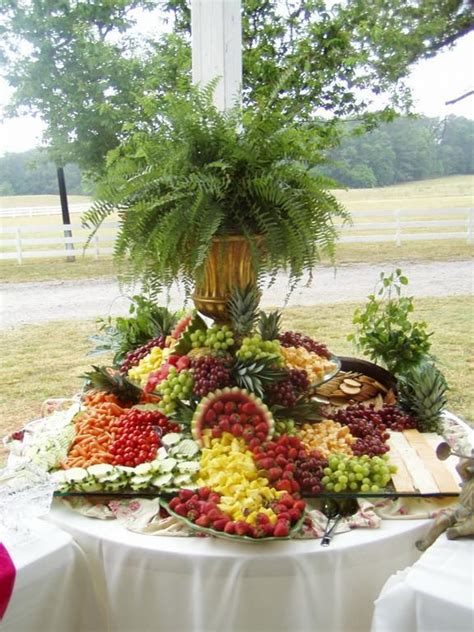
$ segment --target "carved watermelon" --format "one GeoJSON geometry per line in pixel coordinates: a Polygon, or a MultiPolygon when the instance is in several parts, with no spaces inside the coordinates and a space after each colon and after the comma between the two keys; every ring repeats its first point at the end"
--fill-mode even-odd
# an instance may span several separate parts
{"type": "Polygon", "coordinates": [[[199,329],[207,330],[207,325],[198,313],[194,313],[184,317],[180,320],[171,334],[177,341],[173,347],[173,353],[184,355],[188,353],[192,348],[192,342],[190,337],[192,333],[199,329]]]}
{"type": "Polygon", "coordinates": [[[247,441],[256,438],[261,441],[267,440],[274,434],[274,420],[267,406],[255,395],[237,387],[214,390],[202,399],[196,409],[191,422],[191,430],[194,439],[202,444],[202,431],[206,428],[210,428],[214,437],[219,437],[224,432],[229,432],[238,437],[242,437],[247,441]]]}

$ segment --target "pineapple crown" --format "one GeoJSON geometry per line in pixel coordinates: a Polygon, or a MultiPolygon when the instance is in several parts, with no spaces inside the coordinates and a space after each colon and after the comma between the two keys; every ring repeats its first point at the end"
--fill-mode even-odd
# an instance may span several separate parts
{"type": "Polygon", "coordinates": [[[227,308],[231,322],[231,326],[236,336],[241,337],[248,335],[253,330],[258,318],[257,312],[260,298],[260,293],[257,287],[251,284],[249,284],[242,288],[237,285],[233,290],[227,302],[227,308]]]}

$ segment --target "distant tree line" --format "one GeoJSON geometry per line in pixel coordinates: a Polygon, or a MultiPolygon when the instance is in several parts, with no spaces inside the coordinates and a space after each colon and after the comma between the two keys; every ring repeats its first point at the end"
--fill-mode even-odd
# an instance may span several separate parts
{"type": "MultiPolygon", "coordinates": [[[[0,195],[6,196],[11,195],[27,195],[58,194],[58,184],[56,166],[51,162],[45,160],[44,153],[37,149],[33,149],[22,153],[8,153],[0,158],[0,195]]],[[[68,194],[90,194],[90,189],[84,181],[77,165],[70,164],[64,168],[68,194]]]]}
{"type": "MultiPolygon", "coordinates": [[[[352,123],[347,123],[347,132],[343,137],[341,145],[326,155],[330,162],[322,167],[324,173],[343,185],[354,188],[384,186],[404,182],[458,174],[474,174],[474,121],[463,117],[450,116],[445,119],[423,117],[413,118],[399,118],[362,135],[350,135],[352,123]]],[[[31,150],[23,153],[8,153],[0,159],[0,195],[57,194],[58,190],[56,169],[53,163],[44,161],[44,154],[38,150],[31,150]]],[[[87,194],[91,192],[90,184],[85,181],[77,165],[67,165],[65,169],[68,194],[87,194]]]]}
{"type": "Polygon", "coordinates": [[[411,118],[399,118],[362,135],[350,135],[351,129],[356,126],[348,122],[346,133],[339,147],[326,154],[331,162],[323,167],[323,172],[345,186],[356,188],[383,186],[404,182],[458,174],[474,174],[474,120],[450,115],[444,119],[423,117],[411,118]]]}

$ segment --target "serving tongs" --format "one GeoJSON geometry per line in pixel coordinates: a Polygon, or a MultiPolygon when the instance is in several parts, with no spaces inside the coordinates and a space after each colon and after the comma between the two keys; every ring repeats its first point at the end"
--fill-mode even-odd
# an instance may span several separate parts
{"type": "Polygon", "coordinates": [[[327,517],[328,518],[325,530],[320,544],[325,547],[329,545],[332,539],[335,534],[335,530],[341,518],[348,515],[352,515],[355,511],[357,507],[357,501],[354,499],[345,499],[345,501],[336,502],[335,500],[326,502],[323,510],[327,517]]]}
{"type": "Polygon", "coordinates": [[[326,527],[321,542],[321,546],[329,546],[333,536],[334,531],[342,516],[342,514],[338,512],[329,516],[328,517],[326,527]]]}

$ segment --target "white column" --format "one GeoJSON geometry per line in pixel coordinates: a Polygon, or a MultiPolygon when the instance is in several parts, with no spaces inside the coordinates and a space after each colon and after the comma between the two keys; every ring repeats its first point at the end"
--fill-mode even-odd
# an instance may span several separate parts
{"type": "Polygon", "coordinates": [[[192,0],[191,9],[192,44],[192,75],[193,83],[204,85],[216,77],[220,78],[215,92],[214,101],[216,106],[222,110],[228,109],[240,102],[242,77],[242,46],[241,23],[241,0],[192,0]]]}

